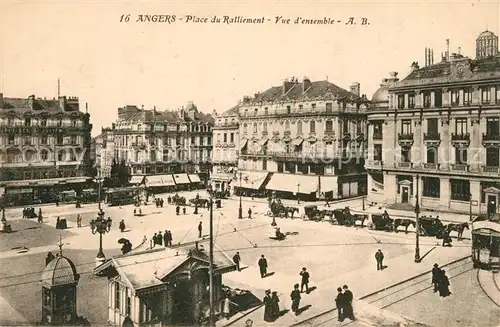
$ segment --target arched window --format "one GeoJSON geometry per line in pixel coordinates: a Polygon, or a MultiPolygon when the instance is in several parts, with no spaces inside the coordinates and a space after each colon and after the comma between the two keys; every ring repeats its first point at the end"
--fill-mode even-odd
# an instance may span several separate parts
{"type": "Polygon", "coordinates": [[[302,121],[298,121],[297,124],[297,133],[298,135],[302,134],[302,121]]]}
{"type": "Polygon", "coordinates": [[[257,133],[257,123],[253,123],[253,132],[254,134],[257,133]]]}
{"type": "Polygon", "coordinates": [[[288,131],[290,130],[290,123],[291,122],[287,121],[285,123],[285,130],[288,131]]]}
{"type": "Polygon", "coordinates": [[[150,161],[155,162],[156,160],[156,151],[152,150],[150,153],[150,161]]]}
{"type": "Polygon", "coordinates": [[[267,122],[264,122],[263,125],[263,131],[267,132],[267,122]]]}
{"type": "Polygon", "coordinates": [[[247,134],[247,123],[244,123],[243,126],[243,134],[247,134]]]}
{"type": "Polygon", "coordinates": [[[58,153],[58,161],[65,161],[66,157],[66,152],[64,150],[60,150],[58,153]]]}
{"type": "Polygon", "coordinates": [[[315,121],[311,120],[313,121],[310,121],[310,133],[314,133],[316,132],[315,125],[315,121]]]}

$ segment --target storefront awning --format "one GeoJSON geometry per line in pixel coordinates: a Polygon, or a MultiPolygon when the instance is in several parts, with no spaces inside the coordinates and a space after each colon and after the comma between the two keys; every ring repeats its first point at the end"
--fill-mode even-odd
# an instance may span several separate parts
{"type": "Polygon", "coordinates": [[[274,173],[265,189],[280,191],[305,194],[310,194],[318,191],[318,183],[319,181],[318,176],[312,176],[296,174],[290,174],[274,173]]]}
{"type": "Polygon", "coordinates": [[[240,145],[240,151],[242,149],[247,145],[248,141],[249,140],[244,140],[240,145]]]}
{"type": "Polygon", "coordinates": [[[292,143],[295,146],[300,146],[303,142],[304,140],[301,138],[297,139],[294,139],[292,143]]]}
{"type": "Polygon", "coordinates": [[[211,180],[214,181],[229,181],[233,179],[233,174],[222,174],[218,173],[220,174],[214,174],[211,176],[211,180]]]}
{"type": "Polygon", "coordinates": [[[196,174],[190,174],[188,175],[191,182],[192,183],[197,183],[201,182],[201,181],[198,175],[196,174]]]}
{"type": "Polygon", "coordinates": [[[83,183],[90,179],[89,177],[71,177],[69,178],[54,178],[44,179],[28,180],[24,180],[6,181],[5,184],[6,187],[33,186],[47,186],[59,184],[79,183],[83,183]]]}
{"type": "Polygon", "coordinates": [[[157,187],[174,186],[175,184],[172,175],[150,175],[152,176],[147,176],[145,179],[145,183],[147,187],[157,187]]]}
{"type": "Polygon", "coordinates": [[[135,175],[131,177],[129,184],[141,184],[143,181],[145,176],[141,175],[135,175]]]}
{"type": "Polygon", "coordinates": [[[338,185],[337,176],[320,176],[320,192],[323,193],[330,192],[334,192],[338,191],[338,185]]]}
{"type": "Polygon", "coordinates": [[[185,184],[189,184],[191,183],[187,174],[175,174],[173,175],[175,183],[178,185],[185,184]]]}
{"type": "Polygon", "coordinates": [[[240,179],[237,180],[235,185],[236,187],[240,187],[250,189],[260,189],[265,181],[269,173],[264,171],[242,171],[241,174],[241,182],[240,184],[240,179]]]}

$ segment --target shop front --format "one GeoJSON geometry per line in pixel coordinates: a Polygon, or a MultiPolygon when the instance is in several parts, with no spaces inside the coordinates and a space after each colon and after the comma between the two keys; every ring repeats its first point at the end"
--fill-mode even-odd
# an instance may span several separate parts
{"type": "Polygon", "coordinates": [[[290,174],[280,173],[274,173],[266,187],[267,190],[276,191],[276,198],[287,199],[295,199],[305,201],[314,201],[318,199],[319,183],[319,176],[313,175],[290,174]]]}

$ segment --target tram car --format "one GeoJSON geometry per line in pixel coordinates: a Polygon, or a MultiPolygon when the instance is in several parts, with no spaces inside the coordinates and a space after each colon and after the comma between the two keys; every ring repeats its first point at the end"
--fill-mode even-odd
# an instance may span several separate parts
{"type": "Polygon", "coordinates": [[[472,259],[474,268],[478,268],[490,270],[498,272],[500,267],[500,223],[491,221],[478,221],[473,223],[472,230],[472,259]]]}
{"type": "Polygon", "coordinates": [[[137,202],[140,188],[136,187],[126,187],[124,188],[109,189],[106,193],[107,200],[108,206],[118,206],[122,205],[133,204],[137,202]]]}

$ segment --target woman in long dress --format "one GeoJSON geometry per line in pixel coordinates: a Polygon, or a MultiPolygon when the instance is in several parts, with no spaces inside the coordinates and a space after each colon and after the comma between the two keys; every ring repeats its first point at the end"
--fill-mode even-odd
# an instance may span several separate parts
{"type": "Polygon", "coordinates": [[[279,298],[276,291],[274,291],[273,290],[271,299],[272,303],[272,312],[274,319],[274,320],[278,318],[279,318],[280,314],[279,302],[279,298]]]}
{"type": "Polygon", "coordinates": [[[223,312],[222,310],[223,316],[227,319],[229,319],[231,315],[231,306],[236,306],[238,305],[230,300],[230,296],[229,294],[224,298],[223,305],[223,312]]]}
{"type": "Polygon", "coordinates": [[[445,297],[450,295],[451,293],[449,290],[449,284],[450,286],[449,280],[445,273],[445,270],[442,270],[441,275],[441,277],[439,283],[439,294],[441,297],[445,297]]]}
{"type": "Polygon", "coordinates": [[[270,322],[274,321],[273,312],[273,305],[271,295],[270,297],[271,291],[269,290],[266,291],[266,295],[263,300],[263,301],[265,308],[264,315],[264,319],[266,322],[270,322]]]}

